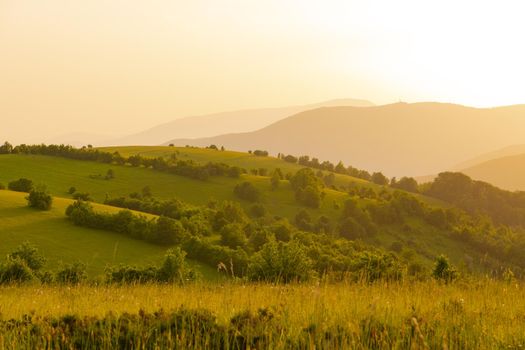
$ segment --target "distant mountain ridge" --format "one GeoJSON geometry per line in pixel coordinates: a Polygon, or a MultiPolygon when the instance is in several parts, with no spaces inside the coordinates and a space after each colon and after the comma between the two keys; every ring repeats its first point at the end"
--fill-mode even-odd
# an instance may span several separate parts
{"type": "Polygon", "coordinates": [[[373,106],[373,103],[365,100],[355,99],[336,99],[319,103],[295,106],[276,108],[270,108],[250,109],[187,117],[174,120],[151,128],[142,132],[108,141],[106,144],[111,145],[158,145],[171,138],[194,138],[209,137],[227,133],[247,132],[257,130],[277,121],[303,111],[317,108],[325,106],[373,106]]]}
{"type": "Polygon", "coordinates": [[[347,164],[372,171],[382,171],[389,176],[435,174],[465,160],[487,152],[513,144],[517,144],[525,140],[525,105],[520,105],[492,108],[476,108],[453,104],[428,102],[429,103],[399,103],[380,106],[364,107],[324,107],[299,113],[256,131],[245,133],[232,133],[208,138],[186,139],[171,139],[164,144],[203,146],[215,144],[234,150],[244,151],[252,149],[264,149],[273,154],[280,152],[298,155],[308,155],[335,162],[341,160],[347,164]]]}

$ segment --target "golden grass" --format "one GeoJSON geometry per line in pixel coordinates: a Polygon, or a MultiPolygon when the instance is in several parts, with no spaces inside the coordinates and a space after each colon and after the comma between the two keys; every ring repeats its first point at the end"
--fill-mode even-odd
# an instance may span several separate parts
{"type": "Polygon", "coordinates": [[[31,314],[38,317],[59,317],[72,314],[81,317],[90,316],[103,317],[110,312],[115,315],[126,313],[153,312],[163,309],[169,311],[181,308],[210,310],[217,318],[217,323],[227,326],[233,316],[248,310],[256,313],[258,309],[265,308],[272,310],[283,329],[274,330],[287,339],[297,339],[307,329],[316,329],[331,332],[337,329],[343,330],[344,339],[342,343],[352,347],[403,348],[407,345],[407,339],[412,339],[409,346],[421,348],[442,348],[444,344],[450,348],[480,348],[487,349],[525,346],[525,291],[522,285],[484,280],[475,282],[446,285],[432,281],[408,283],[344,284],[293,285],[241,284],[197,284],[185,286],[150,285],[126,286],[16,286],[0,288],[0,313],[2,319],[21,319],[24,314],[31,314]]]}

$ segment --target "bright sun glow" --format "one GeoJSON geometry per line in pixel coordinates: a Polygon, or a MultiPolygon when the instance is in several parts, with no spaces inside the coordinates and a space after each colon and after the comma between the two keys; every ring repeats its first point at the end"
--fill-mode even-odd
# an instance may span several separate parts
{"type": "Polygon", "coordinates": [[[250,107],[301,104],[341,97],[365,98],[379,104],[399,101],[443,101],[483,107],[525,102],[525,47],[522,42],[525,24],[522,18],[525,8],[521,1],[281,1],[201,0],[188,2],[171,0],[127,1],[5,0],[0,2],[0,115],[16,124],[5,132],[14,135],[28,122],[50,133],[58,134],[75,127],[79,121],[89,117],[92,130],[103,128],[124,133],[139,130],[152,124],[187,115],[250,107]]]}

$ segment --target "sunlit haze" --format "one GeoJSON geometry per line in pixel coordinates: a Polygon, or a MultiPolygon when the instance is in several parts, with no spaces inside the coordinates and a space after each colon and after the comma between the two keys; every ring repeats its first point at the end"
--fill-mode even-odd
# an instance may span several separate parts
{"type": "Polygon", "coordinates": [[[525,32],[524,5],[519,1],[282,1],[275,0],[255,1],[184,1],[162,0],[140,1],[0,0],[0,138],[18,142],[40,141],[42,133],[50,136],[79,131],[111,135],[124,135],[184,116],[248,108],[287,106],[311,103],[337,98],[363,98],[379,104],[403,101],[442,101],[481,107],[525,103],[525,48],[522,39],[525,32]]]}

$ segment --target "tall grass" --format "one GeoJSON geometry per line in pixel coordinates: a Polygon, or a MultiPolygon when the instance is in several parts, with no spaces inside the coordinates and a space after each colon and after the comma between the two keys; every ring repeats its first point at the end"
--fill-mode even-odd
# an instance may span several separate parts
{"type": "Polygon", "coordinates": [[[188,348],[325,348],[388,349],[392,348],[437,349],[474,349],[523,348],[525,344],[525,292],[522,285],[486,280],[445,285],[432,281],[408,283],[275,285],[263,284],[195,284],[184,286],[155,285],[119,286],[9,286],[0,288],[0,348],[188,348]]]}

